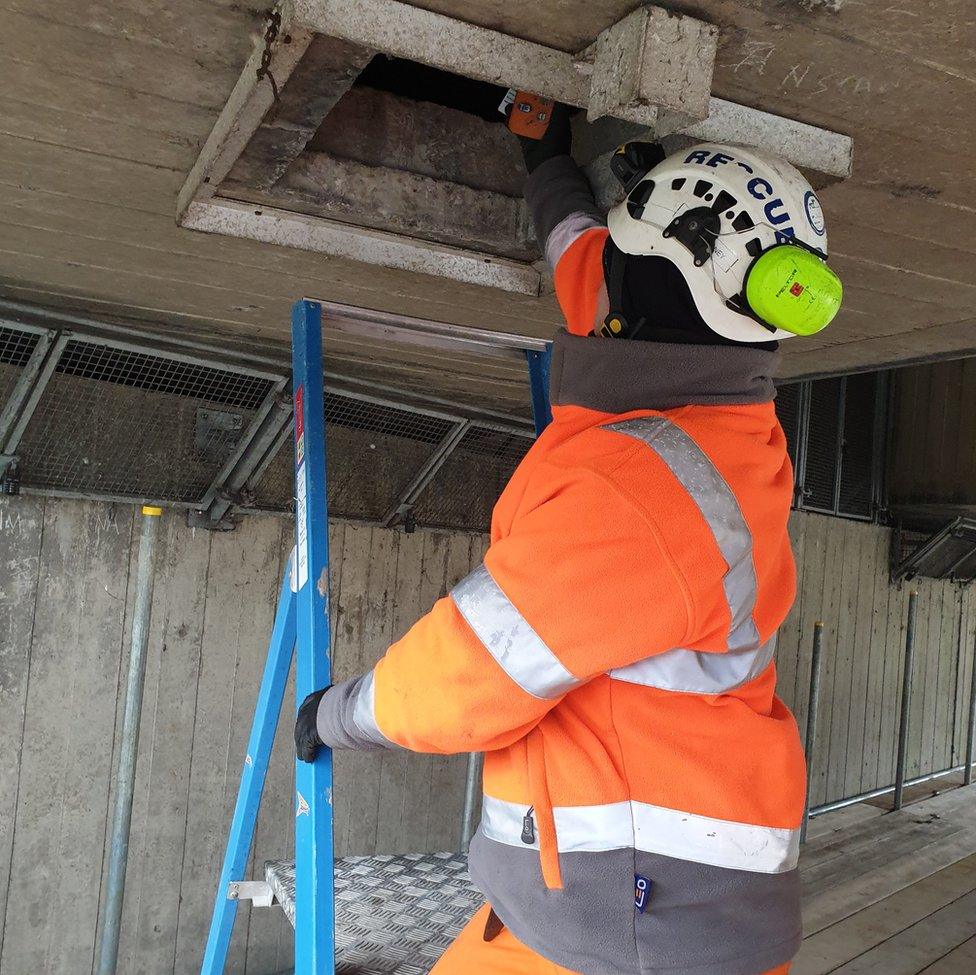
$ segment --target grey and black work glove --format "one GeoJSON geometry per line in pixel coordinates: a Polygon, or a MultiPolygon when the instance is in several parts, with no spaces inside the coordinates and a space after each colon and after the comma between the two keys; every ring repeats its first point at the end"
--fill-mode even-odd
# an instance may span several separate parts
{"type": "Polygon", "coordinates": [[[295,739],[297,759],[306,762],[314,762],[317,750],[323,743],[317,732],[317,714],[320,701],[330,688],[326,687],[308,695],[299,708],[295,728],[295,739]]]}
{"type": "Polygon", "coordinates": [[[570,123],[572,110],[565,104],[557,102],[553,108],[550,123],[541,140],[518,136],[526,168],[529,174],[551,158],[562,155],[571,155],[572,145],[572,135],[570,123]]]}

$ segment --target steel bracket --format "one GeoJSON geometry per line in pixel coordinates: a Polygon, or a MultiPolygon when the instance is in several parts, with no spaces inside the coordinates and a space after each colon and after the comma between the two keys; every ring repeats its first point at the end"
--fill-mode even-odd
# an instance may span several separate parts
{"type": "Polygon", "coordinates": [[[270,885],[265,881],[240,881],[228,883],[227,899],[240,901],[245,900],[250,901],[255,907],[270,907],[274,902],[274,894],[270,885]]]}
{"type": "Polygon", "coordinates": [[[287,390],[288,380],[280,379],[269,391],[233,454],[222,467],[205,493],[197,510],[188,515],[188,525],[214,530],[232,530],[237,523],[230,513],[235,509],[252,507],[254,502],[253,488],[257,477],[265,469],[277,451],[292,422],[292,400],[287,390]]]}

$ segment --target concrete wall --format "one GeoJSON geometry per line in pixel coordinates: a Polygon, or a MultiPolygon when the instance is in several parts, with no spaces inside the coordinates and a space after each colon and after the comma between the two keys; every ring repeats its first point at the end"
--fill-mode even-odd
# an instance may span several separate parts
{"type": "MultiPolygon", "coordinates": [[[[132,507],[24,497],[0,499],[0,913],[0,972],[88,973],[92,964],[106,864],[105,842],[132,602],[138,527],[132,507]]],[[[253,517],[231,534],[187,530],[182,515],[173,513],[161,525],[119,970],[128,973],[198,972],[226,833],[291,531],[287,518],[253,517]]],[[[481,537],[418,531],[410,535],[339,522],[331,527],[333,620],[338,678],[362,671],[482,556],[481,537]]],[[[339,853],[457,848],[465,760],[391,754],[380,757],[337,756],[336,842],[339,853]]],[[[258,826],[252,874],[258,876],[264,859],[291,855],[293,803],[289,696],[258,826]]],[[[242,909],[228,971],[267,974],[288,967],[291,933],[279,911],[242,909]]]]}
{"type": "MultiPolygon", "coordinates": [[[[134,579],[137,519],[130,507],[23,497],[0,501],[0,972],[88,973],[92,964],[105,868],[105,841],[134,579]]],[[[252,517],[230,535],[189,531],[176,513],[164,517],[158,561],[124,919],[120,971],[187,975],[198,970],[224,839],[291,528],[285,517],[252,517]]],[[[814,770],[815,803],[891,781],[907,593],[887,587],[887,530],[810,514],[794,514],[791,528],[801,569],[798,601],[782,633],[778,654],[781,694],[805,724],[813,621],[827,621],[823,704],[814,770]]],[[[346,523],[332,527],[334,625],[338,676],[361,671],[482,556],[482,537],[419,531],[410,535],[346,523]]],[[[342,852],[449,849],[457,845],[464,760],[386,754],[337,757],[337,848],[342,852]]],[[[922,583],[911,733],[911,772],[926,771],[957,762],[962,752],[976,613],[973,596],[944,584],[922,583]]],[[[289,717],[285,719],[269,777],[268,797],[260,815],[252,876],[266,858],[290,854],[293,815],[289,717]]],[[[228,971],[270,975],[289,964],[290,933],[277,910],[250,910],[242,908],[228,971]]]]}

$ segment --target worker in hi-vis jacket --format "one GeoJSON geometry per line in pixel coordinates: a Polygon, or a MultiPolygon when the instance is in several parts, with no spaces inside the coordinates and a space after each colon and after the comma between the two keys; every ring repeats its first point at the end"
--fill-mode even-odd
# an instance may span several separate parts
{"type": "Polygon", "coordinates": [[[755,975],[786,972],[801,940],[797,861],[805,794],[804,757],[794,718],[775,694],[775,636],[795,597],[795,570],[787,530],[794,478],[773,402],[778,340],[815,333],[828,324],[840,305],[841,283],[826,264],[827,240],[821,203],[801,173],[779,157],[743,147],[703,144],[666,157],[655,145],[630,143],[610,163],[626,194],[605,220],[572,157],[568,109],[558,105],[544,138],[522,141],[529,174],[525,193],[567,326],[555,336],[551,381],[553,419],[513,475],[495,506],[485,560],[443,598],[367,673],[307,697],[295,728],[299,759],[312,760],[317,747],[485,753],[481,822],[470,848],[470,876],[487,901],[434,968],[435,975],[515,975],[572,971],[586,975],[755,975]]]}

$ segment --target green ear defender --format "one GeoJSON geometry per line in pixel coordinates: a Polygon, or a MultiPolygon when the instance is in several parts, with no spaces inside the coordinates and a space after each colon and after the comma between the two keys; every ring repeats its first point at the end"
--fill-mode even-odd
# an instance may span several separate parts
{"type": "Polygon", "coordinates": [[[767,326],[805,336],[816,334],[830,324],[840,308],[843,292],[841,281],[817,250],[795,243],[784,243],[768,248],[755,259],[746,275],[743,292],[748,307],[754,316],[767,326]]]}

